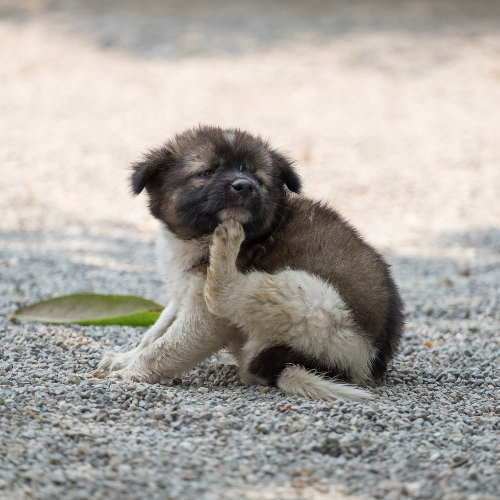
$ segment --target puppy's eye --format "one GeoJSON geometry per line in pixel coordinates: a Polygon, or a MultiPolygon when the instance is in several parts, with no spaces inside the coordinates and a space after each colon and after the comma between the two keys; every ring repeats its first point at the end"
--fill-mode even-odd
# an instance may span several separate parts
{"type": "Polygon", "coordinates": [[[256,178],[257,181],[259,185],[260,186],[264,185],[263,184],[262,180],[260,178],[256,178]]]}
{"type": "Polygon", "coordinates": [[[199,173],[198,176],[202,178],[206,178],[211,177],[214,173],[214,171],[209,169],[208,169],[199,173]]]}

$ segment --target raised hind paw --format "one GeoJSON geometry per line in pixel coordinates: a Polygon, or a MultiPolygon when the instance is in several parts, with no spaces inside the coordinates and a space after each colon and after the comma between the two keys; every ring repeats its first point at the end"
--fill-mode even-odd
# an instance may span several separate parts
{"type": "Polygon", "coordinates": [[[213,241],[210,248],[210,263],[207,273],[207,281],[205,287],[205,301],[209,310],[217,316],[225,317],[225,294],[227,286],[235,280],[237,275],[236,261],[240,248],[242,242],[245,236],[244,231],[240,223],[233,219],[227,219],[218,226],[214,232],[213,241]]]}

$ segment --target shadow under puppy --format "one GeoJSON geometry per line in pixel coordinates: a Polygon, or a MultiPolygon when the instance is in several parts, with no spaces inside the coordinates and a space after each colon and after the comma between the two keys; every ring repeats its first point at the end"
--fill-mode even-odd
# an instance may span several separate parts
{"type": "Polygon", "coordinates": [[[170,293],[170,302],[136,348],[126,353],[107,353],[96,372],[151,383],[180,375],[222,348],[228,349],[238,361],[242,382],[274,384],[291,394],[324,399],[343,397],[354,399],[370,398],[369,393],[329,377],[358,385],[383,375],[400,342],[403,324],[402,303],[386,262],[338,213],[325,205],[298,195],[302,184],[290,161],[261,139],[240,130],[201,126],[179,134],[133,166],[132,189],[136,195],[146,188],[151,212],[161,223],[158,246],[160,264],[170,293]]]}

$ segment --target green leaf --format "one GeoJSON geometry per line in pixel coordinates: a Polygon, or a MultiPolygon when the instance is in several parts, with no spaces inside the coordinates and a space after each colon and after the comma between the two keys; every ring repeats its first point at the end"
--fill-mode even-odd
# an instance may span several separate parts
{"type": "Polygon", "coordinates": [[[113,295],[107,295],[87,293],[81,293],[58,297],[43,301],[18,309],[12,316],[11,320],[57,324],[74,323],[82,325],[114,325],[149,326],[155,322],[163,310],[163,306],[138,296],[113,295]]]}

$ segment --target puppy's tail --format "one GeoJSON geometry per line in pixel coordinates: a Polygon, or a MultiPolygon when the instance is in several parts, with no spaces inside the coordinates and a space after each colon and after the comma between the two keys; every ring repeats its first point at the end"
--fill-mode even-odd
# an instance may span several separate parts
{"type": "Polygon", "coordinates": [[[327,400],[334,400],[338,398],[360,401],[370,399],[374,399],[374,396],[363,390],[356,388],[351,385],[327,380],[320,375],[311,372],[300,366],[294,365],[286,367],[280,375],[277,381],[277,385],[286,392],[292,395],[307,397],[312,399],[327,400]]]}

